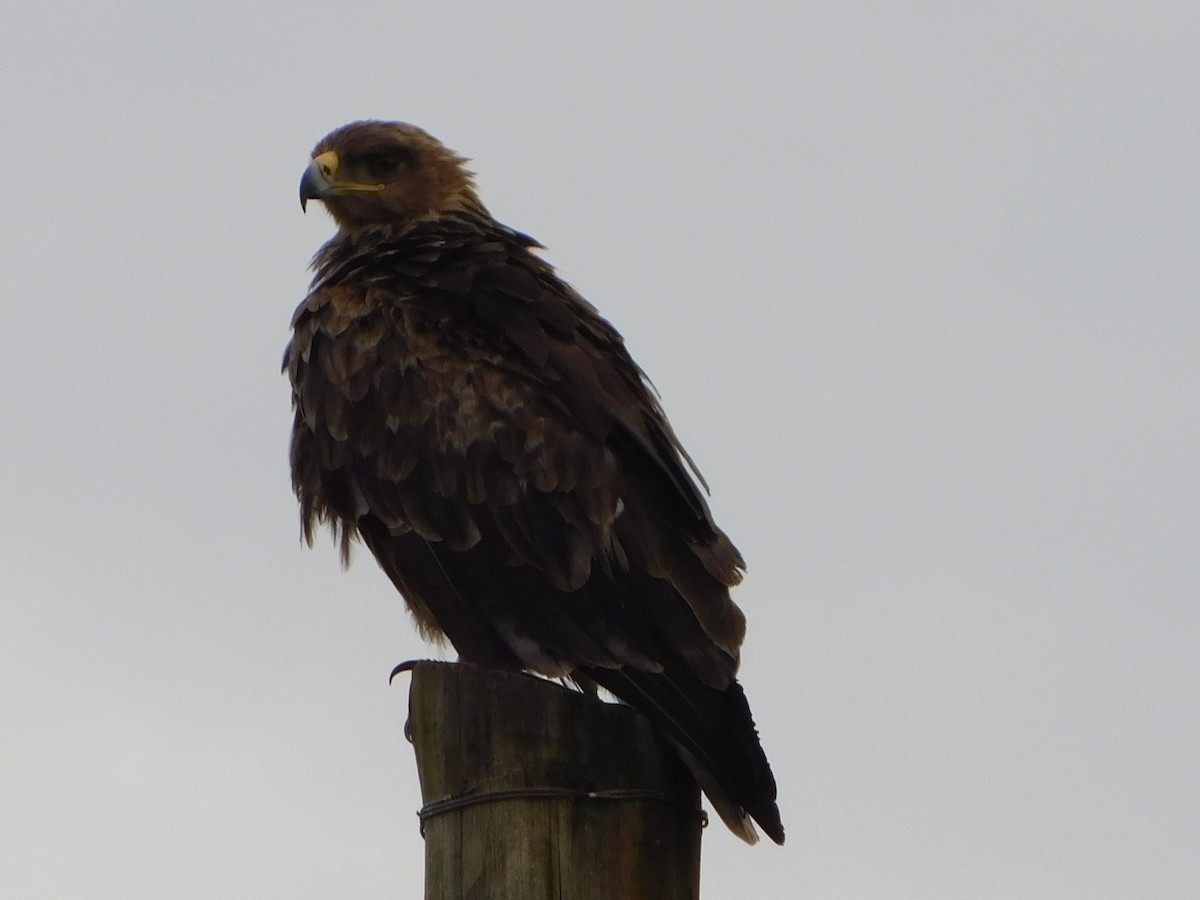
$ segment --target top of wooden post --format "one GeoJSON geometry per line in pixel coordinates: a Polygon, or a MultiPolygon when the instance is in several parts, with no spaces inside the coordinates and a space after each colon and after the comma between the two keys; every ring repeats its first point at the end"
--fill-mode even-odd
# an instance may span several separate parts
{"type": "Polygon", "coordinates": [[[698,897],[700,830],[699,792],[689,772],[640,714],[627,707],[602,702],[535,677],[456,664],[422,662],[413,667],[409,730],[415,747],[425,809],[422,816],[426,847],[426,898],[500,898],[516,900],[611,898],[672,900],[698,897]]]}

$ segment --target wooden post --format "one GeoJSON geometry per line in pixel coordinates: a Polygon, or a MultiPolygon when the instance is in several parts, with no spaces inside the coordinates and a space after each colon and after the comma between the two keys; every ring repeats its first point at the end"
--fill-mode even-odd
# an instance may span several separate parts
{"type": "Polygon", "coordinates": [[[690,900],[699,896],[700,827],[699,792],[689,772],[640,715],[629,708],[600,702],[542,679],[457,664],[419,662],[412,670],[409,733],[414,745],[424,804],[422,824],[425,841],[425,900],[613,900],[690,900]]]}

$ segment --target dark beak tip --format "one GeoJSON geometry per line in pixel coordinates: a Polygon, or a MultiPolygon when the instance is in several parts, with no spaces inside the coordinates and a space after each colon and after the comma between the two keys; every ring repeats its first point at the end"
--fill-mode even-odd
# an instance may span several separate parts
{"type": "Polygon", "coordinates": [[[308,201],[312,199],[321,199],[326,193],[328,184],[314,164],[310,164],[303,174],[299,186],[299,195],[302,211],[306,211],[308,201]]]}

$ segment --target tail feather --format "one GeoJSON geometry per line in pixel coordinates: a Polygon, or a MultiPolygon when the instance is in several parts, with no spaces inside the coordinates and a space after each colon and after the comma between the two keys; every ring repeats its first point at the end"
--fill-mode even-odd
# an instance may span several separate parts
{"type": "Polygon", "coordinates": [[[675,670],[653,673],[629,669],[583,668],[583,674],[650,718],[678,750],[719,815],[734,832],[751,844],[758,840],[751,818],[778,844],[784,843],[784,830],[776,802],[777,792],[775,780],[761,744],[741,685],[734,680],[724,691],[709,687],[691,675],[675,670]]]}

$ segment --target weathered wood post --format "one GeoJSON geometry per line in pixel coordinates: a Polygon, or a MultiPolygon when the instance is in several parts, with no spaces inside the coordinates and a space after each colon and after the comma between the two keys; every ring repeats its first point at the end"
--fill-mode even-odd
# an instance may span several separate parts
{"type": "Polygon", "coordinates": [[[409,731],[415,750],[424,804],[421,816],[425,845],[425,900],[613,900],[690,900],[699,896],[700,833],[702,825],[698,790],[688,771],[656,735],[645,718],[627,707],[605,704],[535,677],[445,663],[418,662],[412,670],[409,731]]]}

